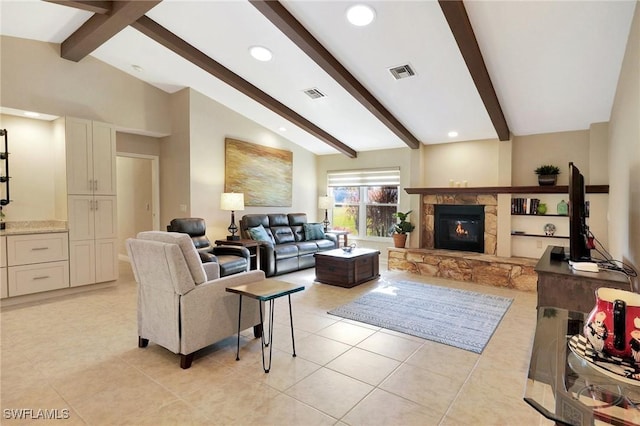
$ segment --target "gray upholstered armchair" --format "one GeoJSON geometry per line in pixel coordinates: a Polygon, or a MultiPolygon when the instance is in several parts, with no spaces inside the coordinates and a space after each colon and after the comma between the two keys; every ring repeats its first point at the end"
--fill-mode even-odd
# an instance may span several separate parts
{"type": "MultiPolygon", "coordinates": [[[[202,263],[190,237],[182,233],[147,231],[138,234],[136,239],[128,239],[126,244],[135,278],[138,285],[138,325],[139,347],[145,347],[151,341],[181,356],[180,366],[185,369],[190,367],[196,351],[236,333],[238,325],[238,296],[225,291],[226,287],[240,285],[264,280],[264,274],[261,270],[245,272],[219,279],[218,263],[202,263]]],[[[247,298],[242,308],[241,329],[254,328],[254,335],[260,338],[262,331],[260,324],[258,301],[247,298]]]]}

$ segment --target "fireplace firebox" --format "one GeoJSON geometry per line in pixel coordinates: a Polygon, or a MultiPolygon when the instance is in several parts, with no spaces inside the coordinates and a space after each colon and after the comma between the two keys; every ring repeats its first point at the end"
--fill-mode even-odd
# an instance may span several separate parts
{"type": "Polygon", "coordinates": [[[445,249],[465,251],[484,253],[484,205],[434,205],[434,245],[436,249],[445,249]]]}

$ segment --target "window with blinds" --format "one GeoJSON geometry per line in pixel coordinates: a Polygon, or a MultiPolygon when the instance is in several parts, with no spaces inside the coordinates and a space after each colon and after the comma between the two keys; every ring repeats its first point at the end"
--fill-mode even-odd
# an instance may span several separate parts
{"type": "Polygon", "coordinates": [[[400,185],[400,168],[391,168],[389,169],[372,169],[331,171],[327,173],[328,194],[334,197],[335,203],[332,213],[332,229],[345,230],[356,236],[365,236],[371,238],[387,238],[391,236],[396,220],[394,215],[398,210],[398,197],[400,185]]]}

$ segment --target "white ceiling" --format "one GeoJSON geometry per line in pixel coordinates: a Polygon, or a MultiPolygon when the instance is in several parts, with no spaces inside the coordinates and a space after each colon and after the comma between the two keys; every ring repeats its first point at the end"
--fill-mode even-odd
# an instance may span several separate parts
{"type": "MultiPolygon", "coordinates": [[[[585,129],[592,123],[608,121],[636,2],[630,1],[464,1],[466,9],[511,133],[519,135],[585,129]]],[[[345,18],[345,10],[355,1],[287,1],[282,4],[423,144],[497,138],[496,133],[437,1],[369,1],[376,11],[376,20],[368,27],[353,27],[345,18]],[[396,82],[387,68],[409,63],[417,75],[396,82]],[[454,129],[460,135],[451,139],[446,134],[454,129]]],[[[193,1],[165,0],[148,12],[147,16],[355,150],[364,151],[407,146],[400,139],[348,93],[247,1],[193,1]],[[258,62],[247,54],[251,45],[267,46],[275,54],[271,62],[258,62]],[[313,101],[302,91],[316,87],[327,97],[313,101]]],[[[318,155],[337,151],[129,26],[93,52],[96,58],[170,93],[189,86],[318,155]],[[133,71],[134,64],[144,68],[141,72],[133,71]]],[[[68,7],[36,0],[0,0],[0,34],[60,44],[93,14],[68,7]]]]}

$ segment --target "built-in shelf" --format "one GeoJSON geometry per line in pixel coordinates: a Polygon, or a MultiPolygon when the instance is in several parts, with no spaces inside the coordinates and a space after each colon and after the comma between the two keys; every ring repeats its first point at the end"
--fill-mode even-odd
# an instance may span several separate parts
{"type": "Polygon", "coordinates": [[[511,213],[512,216],[518,216],[537,217],[568,217],[568,215],[552,214],[544,213],[546,214],[534,214],[516,213],[511,213]]]}
{"type": "MultiPolygon", "coordinates": [[[[429,188],[405,188],[405,192],[409,194],[435,195],[444,194],[537,194],[551,194],[555,193],[564,194],[568,194],[568,185],[550,185],[548,186],[513,186],[491,187],[451,187],[429,188]]],[[[587,185],[585,188],[586,193],[598,194],[605,194],[609,193],[609,185],[587,185]]]]}
{"type": "Polygon", "coordinates": [[[569,239],[569,237],[567,236],[558,236],[554,235],[552,236],[541,234],[519,233],[521,232],[512,232],[511,235],[514,236],[530,237],[543,238],[554,238],[565,239],[569,239]]]}

